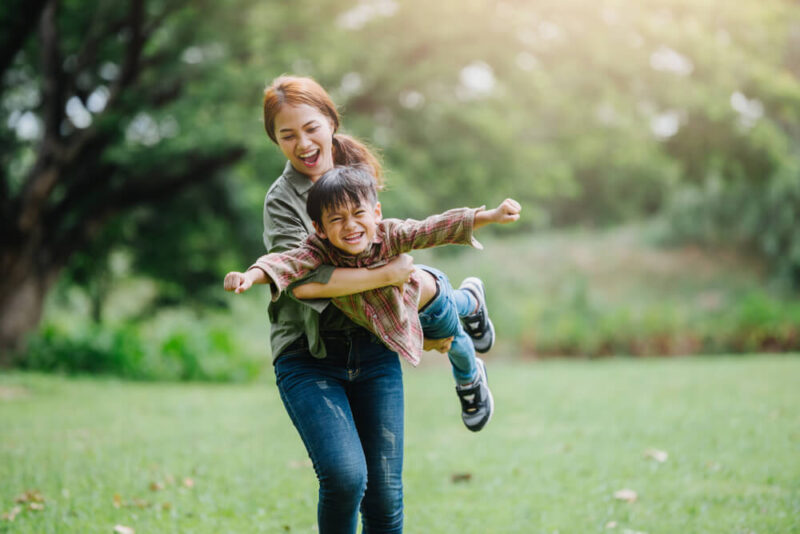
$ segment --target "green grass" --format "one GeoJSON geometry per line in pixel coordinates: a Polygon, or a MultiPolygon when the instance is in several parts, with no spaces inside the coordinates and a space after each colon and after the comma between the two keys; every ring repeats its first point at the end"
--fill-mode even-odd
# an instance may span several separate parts
{"type": "MultiPolygon", "coordinates": [[[[513,364],[489,359],[489,372],[498,411],[487,429],[474,435],[461,426],[448,368],[432,355],[418,370],[405,369],[407,415],[405,485],[407,533],[658,532],[782,533],[800,531],[800,358],[793,356],[728,357],[671,359],[553,360],[513,364]],[[613,492],[625,488],[638,492],[637,502],[615,500],[613,492]],[[670,456],[663,464],[643,456],[648,448],[664,450],[670,456]]],[[[286,415],[272,381],[248,385],[154,384],[9,373],[0,377],[0,513],[12,511],[15,498],[27,490],[38,490],[46,500],[42,511],[23,510],[13,522],[0,520],[1,533],[110,533],[116,524],[131,526],[139,533],[314,532],[317,484],[300,441],[286,415]]]]}

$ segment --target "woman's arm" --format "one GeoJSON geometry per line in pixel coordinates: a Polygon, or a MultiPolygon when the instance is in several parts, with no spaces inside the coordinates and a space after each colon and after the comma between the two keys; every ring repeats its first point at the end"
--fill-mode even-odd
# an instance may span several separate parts
{"type": "Polygon", "coordinates": [[[405,253],[383,266],[374,269],[362,268],[336,268],[327,283],[309,282],[296,287],[291,291],[297,299],[323,298],[331,298],[343,296],[391,285],[401,286],[407,282],[414,271],[413,258],[405,253]]]}

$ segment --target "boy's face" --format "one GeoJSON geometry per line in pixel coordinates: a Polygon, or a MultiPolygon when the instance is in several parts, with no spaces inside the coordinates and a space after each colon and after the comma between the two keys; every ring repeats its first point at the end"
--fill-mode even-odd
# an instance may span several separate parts
{"type": "Polygon", "coordinates": [[[369,247],[373,241],[375,235],[377,224],[381,219],[381,208],[379,202],[374,205],[364,201],[360,201],[356,204],[349,204],[329,209],[323,209],[322,216],[322,229],[315,222],[314,224],[317,234],[324,239],[328,239],[333,246],[345,253],[351,255],[358,255],[369,247]]]}

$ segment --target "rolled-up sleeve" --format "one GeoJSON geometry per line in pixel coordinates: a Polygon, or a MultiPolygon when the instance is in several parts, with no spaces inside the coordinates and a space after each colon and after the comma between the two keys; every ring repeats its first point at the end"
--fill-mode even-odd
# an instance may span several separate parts
{"type": "Polygon", "coordinates": [[[421,221],[409,219],[402,221],[389,219],[385,222],[389,240],[388,245],[392,254],[450,244],[468,245],[478,249],[484,248],[473,235],[475,215],[484,208],[459,208],[450,210],[441,214],[431,216],[421,221]]]}
{"type": "MultiPolygon", "coordinates": [[[[263,221],[264,225],[263,239],[265,247],[269,253],[278,253],[298,248],[302,245],[307,235],[306,227],[303,220],[298,216],[297,208],[277,195],[267,195],[265,200],[263,221]]],[[[331,265],[322,264],[299,279],[289,284],[287,294],[293,299],[321,313],[330,304],[330,299],[296,299],[290,290],[295,286],[310,282],[325,284],[329,281],[335,267],[331,265]]]]}

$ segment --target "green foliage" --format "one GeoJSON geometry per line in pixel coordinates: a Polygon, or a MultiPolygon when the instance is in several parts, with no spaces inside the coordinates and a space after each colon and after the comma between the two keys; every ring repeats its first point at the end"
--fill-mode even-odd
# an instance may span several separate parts
{"type": "Polygon", "coordinates": [[[787,156],[785,165],[789,168],[771,170],[765,175],[744,175],[733,184],[724,184],[718,176],[711,176],[698,186],[688,186],[677,194],[668,212],[674,226],[674,240],[693,241],[715,245],[723,243],[733,243],[744,247],[755,255],[767,258],[776,279],[788,287],[800,288],[800,232],[796,231],[800,223],[800,165],[787,156]]]}
{"type": "Polygon", "coordinates": [[[759,351],[800,351],[800,304],[795,293],[773,290],[763,284],[762,266],[724,248],[702,249],[690,246],[667,246],[662,242],[663,228],[659,221],[601,231],[544,232],[538,235],[500,239],[478,236],[486,249],[478,251],[462,247],[413,253],[418,263],[434,265],[445,271],[456,286],[466,276],[480,276],[486,285],[490,312],[498,333],[498,344],[519,355],[596,357],[614,355],[680,355],[700,353],[719,354],[759,351]]]}
{"type": "Polygon", "coordinates": [[[283,71],[309,74],[321,81],[344,111],[344,127],[381,148],[389,171],[389,195],[383,202],[389,215],[419,217],[457,205],[475,205],[513,195],[527,207],[519,228],[573,225],[605,225],[657,213],[670,205],[677,239],[702,239],[707,232],[756,256],[767,259],[779,277],[797,282],[797,232],[800,119],[800,59],[797,28],[800,10],[792,1],[760,2],[657,0],[632,4],[618,0],[588,5],[584,0],[529,2],[442,1],[409,0],[378,5],[338,1],[294,3],[291,7],[262,4],[252,9],[251,43],[260,51],[274,38],[280,52],[273,55],[253,54],[248,64],[268,78],[283,71]],[[307,31],[320,16],[332,21],[323,33],[307,31]]]}
{"type": "MultiPolygon", "coordinates": [[[[343,113],[343,128],[376,146],[386,161],[389,190],[381,197],[387,216],[420,217],[458,205],[491,204],[512,195],[525,205],[522,222],[497,233],[523,232],[552,227],[601,227],[665,213],[671,222],[673,244],[701,243],[726,250],[732,246],[761,261],[787,286],[800,282],[800,155],[797,148],[800,137],[800,7],[789,1],[658,0],[626,1],[545,0],[540,2],[425,0],[383,1],[333,0],[185,2],[145,1],[148,33],[139,80],[108,108],[90,115],[98,140],[86,157],[66,169],[51,198],[55,214],[63,207],[69,214],[47,234],[67,240],[82,221],[101,210],[103,194],[125,191],[122,185],[184,175],[193,162],[232,147],[246,148],[248,156],[213,180],[196,171],[198,186],[191,192],[168,191],[87,228],[85,244],[67,261],[65,280],[85,290],[94,303],[93,321],[100,323],[107,312],[116,254],[130,258],[130,274],[152,278],[157,286],[151,306],[140,309],[140,319],[167,305],[222,306],[218,283],[225,271],[242,268],[261,252],[261,212],[264,193],[283,168],[284,158],[265,136],[259,113],[263,85],[281,73],[312,75],[327,88],[343,113]],[[70,195],[72,183],[82,184],[79,195],[70,195]]],[[[516,341],[524,339],[522,317],[546,325],[531,344],[559,331],[553,349],[593,353],[697,349],[734,350],[747,344],[734,336],[737,312],[747,315],[745,302],[732,306],[731,317],[702,319],[715,328],[695,328],[698,317],[675,304],[609,307],[593,298],[598,283],[577,278],[560,293],[513,304],[505,319],[516,341]],[[549,308],[556,301],[565,314],[549,308]]],[[[68,0],[58,13],[67,92],[87,104],[89,94],[112,90],[128,49],[129,34],[113,30],[127,15],[113,2],[68,0]],[[78,62],[90,36],[97,39],[91,55],[78,62]]],[[[19,193],[34,163],[39,140],[16,134],[23,116],[43,122],[41,40],[30,39],[2,80],[0,127],[1,203],[19,193]]],[[[84,131],[65,120],[63,130],[70,135],[84,131]]],[[[506,265],[488,265],[486,277],[506,265]]]]}
{"type": "Polygon", "coordinates": [[[19,361],[22,369],[69,374],[102,374],[137,380],[250,381],[260,374],[264,358],[248,359],[240,345],[234,341],[229,331],[222,328],[206,328],[200,325],[192,327],[175,325],[167,332],[153,335],[148,325],[139,323],[106,324],[102,325],[87,323],[77,329],[53,322],[45,324],[37,335],[31,338],[25,359],[19,361]]]}

